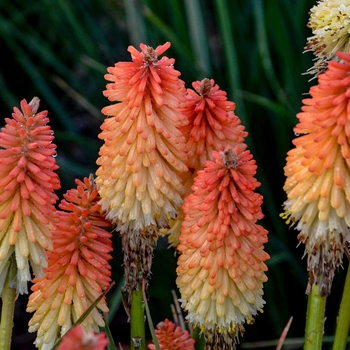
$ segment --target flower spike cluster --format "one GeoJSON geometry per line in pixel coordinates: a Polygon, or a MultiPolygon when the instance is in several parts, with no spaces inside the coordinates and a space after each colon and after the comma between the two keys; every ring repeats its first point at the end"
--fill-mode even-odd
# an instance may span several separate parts
{"type": "Polygon", "coordinates": [[[193,193],[186,198],[183,207],[185,215],[178,248],[181,254],[178,259],[177,282],[181,295],[182,306],[188,313],[187,318],[192,326],[199,327],[204,333],[208,348],[235,348],[235,340],[239,331],[244,332],[243,322],[252,323],[253,318],[264,305],[263,295],[263,284],[267,279],[265,272],[267,268],[264,262],[270,257],[263,249],[263,244],[267,242],[267,231],[255,222],[263,217],[261,210],[262,196],[254,191],[260,184],[255,178],[256,166],[251,154],[248,150],[242,151],[239,146],[232,148],[229,144],[224,151],[217,152],[213,151],[213,160],[209,160],[204,163],[204,169],[199,171],[192,187],[193,193]]]}
{"type": "Polygon", "coordinates": [[[327,63],[332,60],[338,60],[336,53],[339,51],[346,52],[350,52],[350,40],[349,36],[350,28],[350,0],[320,0],[316,5],[311,8],[310,17],[308,24],[308,27],[312,29],[313,34],[307,41],[306,51],[312,51],[316,57],[314,66],[307,71],[311,74],[315,74],[316,76],[324,72],[327,68],[327,63]]]}
{"type": "Polygon", "coordinates": [[[157,58],[171,46],[169,42],[154,49],[141,43],[140,52],[131,46],[127,49],[131,54],[132,62],[117,62],[114,67],[109,67],[105,79],[110,81],[104,94],[110,100],[116,103],[102,109],[102,113],[108,116],[101,127],[102,131],[99,136],[104,142],[99,154],[96,183],[101,197],[101,205],[110,220],[116,224],[116,228],[122,238],[126,279],[130,284],[127,288],[128,293],[138,285],[138,275],[137,266],[142,267],[142,274],[146,281],[150,278],[150,268],[154,247],[158,237],[158,230],[169,225],[169,220],[175,218],[183,201],[181,195],[185,191],[179,174],[187,171],[186,160],[187,160],[186,141],[179,128],[188,122],[179,110],[185,99],[184,83],[179,78],[180,73],[173,68],[174,60],[166,57],[157,58]]]}
{"type": "MultiPolygon", "coordinates": [[[[157,328],[155,331],[159,345],[161,350],[194,350],[195,340],[191,338],[189,333],[187,330],[183,330],[180,326],[177,326],[172,322],[165,318],[164,322],[160,322],[157,326],[157,328]]],[[[148,347],[149,350],[156,350],[155,344],[149,344],[148,347]]]]}
{"type": "Polygon", "coordinates": [[[298,237],[299,241],[305,244],[305,252],[308,258],[309,283],[307,293],[313,284],[320,284],[322,295],[329,295],[335,271],[341,264],[345,247],[350,241],[350,131],[350,88],[350,53],[339,53],[337,55],[342,62],[330,61],[327,72],[318,76],[318,85],[311,87],[310,92],[311,98],[303,100],[302,112],[297,115],[299,122],[294,131],[301,136],[293,140],[294,148],[288,152],[287,161],[285,168],[286,181],[284,187],[287,195],[287,199],[284,204],[285,212],[282,216],[286,219],[288,224],[296,225],[296,229],[300,231],[298,237]]]}
{"type": "MultiPolygon", "coordinates": [[[[184,181],[186,188],[183,198],[187,197],[191,192],[191,186],[198,170],[202,169],[206,160],[212,160],[212,151],[223,151],[227,145],[237,146],[243,151],[247,147],[244,140],[248,133],[244,129],[239,118],[234,113],[235,103],[227,100],[227,96],[226,92],[220,89],[213,79],[206,78],[201,81],[196,81],[192,83],[194,89],[187,89],[186,103],[181,112],[188,118],[188,124],[181,128],[187,140],[188,158],[188,167],[193,171],[185,173],[186,177],[184,181]]],[[[171,228],[166,233],[171,244],[176,247],[179,243],[179,238],[183,213],[181,210],[176,221],[171,223],[171,228]]]]}
{"type": "Polygon", "coordinates": [[[27,282],[31,280],[30,265],[38,278],[44,275],[43,270],[47,265],[47,258],[45,250],[52,250],[52,240],[50,228],[55,219],[55,204],[58,198],[54,192],[60,188],[60,180],[54,171],[58,169],[55,158],[56,154],[56,146],[52,142],[54,138],[52,130],[48,124],[47,111],[37,113],[39,106],[39,99],[35,96],[29,104],[23,99],[20,104],[21,110],[15,107],[11,118],[5,118],[6,125],[1,129],[0,136],[0,282],[0,293],[2,292],[3,282],[6,276],[9,259],[14,253],[17,267],[17,277],[16,288],[19,293],[28,293],[27,282]]]}
{"type": "MultiPolygon", "coordinates": [[[[57,211],[59,222],[54,225],[53,236],[54,249],[48,253],[48,267],[45,271],[45,278],[33,279],[32,293],[29,298],[27,312],[35,312],[29,323],[29,332],[37,331],[36,346],[43,350],[50,350],[57,339],[58,333],[62,335],[66,333],[72,325],[110,285],[111,267],[108,261],[112,258],[111,254],[112,248],[111,233],[105,229],[111,226],[101,213],[101,206],[97,203],[100,199],[92,176],[82,181],[76,180],[77,188],[68,191],[65,195],[59,206],[61,210],[57,211]]],[[[97,309],[107,313],[108,309],[104,297],[84,321],[82,325],[86,333],[98,332],[100,327],[104,327],[104,319],[97,309]]]]}

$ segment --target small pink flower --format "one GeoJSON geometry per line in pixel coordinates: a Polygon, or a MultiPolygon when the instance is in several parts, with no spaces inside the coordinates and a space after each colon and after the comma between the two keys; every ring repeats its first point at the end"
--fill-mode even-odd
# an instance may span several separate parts
{"type": "Polygon", "coordinates": [[[96,334],[93,332],[86,334],[82,326],[78,325],[70,330],[64,337],[63,335],[62,341],[56,350],[105,350],[107,345],[108,345],[108,341],[105,333],[100,333],[96,334]]]}

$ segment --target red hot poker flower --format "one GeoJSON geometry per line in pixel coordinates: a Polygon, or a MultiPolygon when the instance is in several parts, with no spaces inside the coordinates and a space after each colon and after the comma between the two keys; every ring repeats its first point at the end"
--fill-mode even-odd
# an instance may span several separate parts
{"type": "Polygon", "coordinates": [[[21,293],[27,293],[27,281],[31,280],[29,262],[37,278],[43,276],[43,270],[47,265],[46,249],[52,249],[52,240],[50,228],[55,218],[55,204],[58,198],[54,192],[60,188],[60,180],[54,171],[58,169],[55,159],[56,153],[56,145],[52,143],[54,138],[52,130],[48,124],[47,111],[37,112],[39,105],[39,99],[35,96],[29,104],[23,99],[20,104],[21,110],[15,107],[11,118],[5,118],[6,125],[1,129],[0,136],[0,267],[0,275],[6,275],[7,271],[8,261],[14,252],[18,270],[16,288],[21,293]]]}
{"type": "Polygon", "coordinates": [[[177,282],[181,295],[182,306],[188,313],[187,318],[191,325],[199,327],[204,331],[208,348],[228,348],[233,349],[238,332],[244,330],[243,325],[245,321],[251,323],[257,311],[261,310],[265,302],[262,298],[263,284],[267,279],[265,272],[267,268],[264,262],[270,257],[263,249],[263,244],[267,242],[267,231],[255,222],[263,217],[261,210],[262,196],[254,191],[260,184],[255,178],[256,166],[249,151],[241,151],[237,145],[234,149],[228,145],[225,151],[213,152],[214,161],[206,161],[203,169],[198,172],[193,187],[193,193],[185,199],[183,207],[185,217],[182,227],[178,249],[181,253],[178,260],[177,282]]]}
{"type": "MultiPolygon", "coordinates": [[[[59,206],[61,210],[57,212],[59,220],[53,233],[54,249],[48,253],[49,266],[45,271],[45,277],[41,279],[34,279],[34,283],[27,307],[28,312],[36,311],[29,323],[29,332],[37,331],[36,345],[42,349],[51,349],[56,340],[57,333],[65,334],[76,320],[80,317],[110,284],[111,280],[111,267],[108,262],[113,257],[109,254],[112,250],[111,233],[104,229],[111,226],[101,213],[101,206],[97,203],[100,199],[91,175],[90,178],[85,178],[83,182],[76,180],[77,188],[68,191],[65,195],[59,206]]],[[[100,313],[95,308],[82,324],[86,333],[93,331],[98,332],[100,327],[104,327],[104,321],[100,313]]],[[[96,307],[104,312],[109,311],[103,298],[96,307]]]]}
{"type": "Polygon", "coordinates": [[[99,165],[96,182],[98,186],[103,210],[107,211],[107,217],[118,224],[118,231],[127,232],[130,224],[131,229],[144,229],[153,225],[163,227],[168,225],[168,218],[176,216],[178,207],[183,203],[180,195],[184,190],[181,179],[176,173],[187,171],[187,167],[183,162],[187,160],[185,139],[178,128],[186,123],[186,119],[179,111],[180,104],[184,102],[185,91],[183,82],[178,78],[180,73],[173,68],[174,59],[164,57],[158,61],[158,56],[170,47],[170,42],[154,49],[141,43],[141,52],[130,46],[128,50],[131,54],[133,62],[119,62],[113,67],[108,68],[106,79],[110,81],[104,94],[110,101],[121,101],[119,103],[103,108],[102,112],[111,118],[107,118],[102,126],[102,132],[99,137],[105,141],[100,150],[100,158],[96,161],[99,165]]]}
{"type": "Polygon", "coordinates": [[[205,78],[201,81],[192,82],[192,85],[195,90],[187,89],[186,106],[183,110],[183,114],[187,116],[189,123],[181,129],[187,138],[187,145],[189,158],[188,167],[197,170],[202,168],[205,161],[212,158],[212,151],[223,151],[228,144],[234,147],[238,145],[241,150],[246,149],[246,145],[243,143],[247,133],[242,125],[240,120],[234,113],[235,103],[227,100],[226,92],[219,89],[219,86],[215,84],[214,80],[205,78]]]}
{"type": "Polygon", "coordinates": [[[322,294],[326,295],[330,293],[332,282],[336,269],[341,265],[346,242],[350,242],[350,147],[349,143],[350,133],[350,114],[349,103],[350,91],[349,87],[350,63],[350,53],[344,53],[338,52],[336,56],[344,62],[331,61],[328,65],[328,71],[318,76],[318,85],[311,87],[310,92],[311,98],[303,100],[302,112],[297,115],[300,122],[293,131],[301,135],[293,140],[294,148],[288,152],[287,161],[285,168],[286,181],[284,187],[288,199],[284,202],[285,212],[281,216],[287,219],[287,224],[296,224],[296,229],[300,231],[298,237],[299,241],[305,244],[305,252],[308,257],[309,282],[307,289],[307,294],[313,284],[319,284],[322,294]]]}
{"type": "MultiPolygon", "coordinates": [[[[183,330],[180,326],[177,326],[172,322],[165,318],[165,322],[161,322],[157,325],[157,329],[155,331],[159,345],[161,350],[194,350],[195,340],[191,338],[190,334],[187,330],[183,330]]],[[[155,350],[156,348],[154,344],[149,344],[148,347],[149,350],[155,350]]]]}
{"type": "Polygon", "coordinates": [[[183,202],[181,195],[185,190],[180,174],[187,171],[186,140],[179,128],[187,123],[185,116],[180,112],[180,107],[185,101],[185,91],[184,82],[179,79],[180,73],[174,69],[174,60],[166,57],[157,58],[170,47],[170,42],[155,48],[140,44],[141,53],[131,46],[127,49],[131,54],[132,62],[119,62],[108,68],[108,74],[104,77],[110,82],[104,94],[109,100],[118,102],[102,109],[102,113],[108,116],[101,127],[102,131],[99,137],[105,142],[100,150],[96,182],[101,198],[102,209],[107,212],[107,218],[116,224],[116,229],[122,238],[124,257],[124,266],[128,293],[137,288],[139,273],[136,266],[141,266],[143,278],[147,281],[150,277],[150,270],[154,248],[158,238],[159,229],[169,226],[169,220],[176,218],[179,209],[183,202]]]}

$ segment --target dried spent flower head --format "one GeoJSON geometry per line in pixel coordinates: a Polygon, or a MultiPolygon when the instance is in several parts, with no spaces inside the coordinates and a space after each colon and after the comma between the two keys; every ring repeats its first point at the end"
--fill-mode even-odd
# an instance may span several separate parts
{"type": "Polygon", "coordinates": [[[350,39],[349,35],[350,31],[350,0],[323,0],[317,2],[317,5],[313,6],[311,9],[308,27],[312,29],[312,36],[307,39],[306,51],[312,51],[316,57],[314,66],[309,69],[308,72],[316,76],[326,71],[327,67],[327,63],[331,60],[338,60],[336,53],[339,51],[346,52],[350,52],[350,39]]]}
{"type": "MultiPolygon", "coordinates": [[[[101,206],[97,203],[100,199],[92,176],[81,181],[76,179],[77,188],[67,191],[59,206],[61,210],[57,211],[59,222],[55,223],[55,228],[52,232],[53,236],[54,249],[48,253],[48,267],[45,271],[45,278],[33,279],[32,293],[29,297],[27,312],[35,312],[29,323],[29,332],[38,332],[35,344],[43,350],[50,350],[57,339],[58,334],[64,335],[78,319],[110,285],[111,267],[108,261],[113,258],[110,254],[112,249],[111,233],[105,230],[111,226],[101,213],[101,206]]],[[[103,297],[95,308],[84,321],[82,325],[86,333],[93,331],[98,332],[100,327],[104,327],[104,320],[99,311],[107,312],[108,308],[103,297]]]]}
{"type": "Polygon", "coordinates": [[[174,69],[174,60],[166,57],[157,58],[171,46],[169,42],[154,49],[141,43],[140,52],[130,45],[128,50],[131,54],[132,62],[117,62],[114,67],[109,67],[105,78],[109,81],[103,94],[111,101],[118,102],[102,109],[102,113],[108,116],[101,127],[102,131],[99,136],[104,142],[99,153],[96,183],[101,197],[100,203],[108,218],[116,225],[116,229],[122,237],[126,281],[130,281],[127,287],[128,293],[137,286],[139,274],[136,267],[141,265],[143,278],[150,279],[150,267],[159,229],[167,227],[170,219],[175,219],[179,209],[183,202],[181,195],[185,190],[179,174],[187,171],[186,161],[187,157],[186,140],[179,128],[188,122],[179,110],[185,100],[184,82],[179,79],[180,73],[174,69]]]}
{"type": "MultiPolygon", "coordinates": [[[[9,259],[14,253],[17,266],[17,280],[14,286],[19,293],[28,293],[27,282],[31,280],[30,266],[37,277],[43,276],[43,270],[47,265],[47,258],[45,250],[52,250],[52,239],[50,231],[51,224],[56,220],[54,206],[58,198],[54,192],[60,188],[60,182],[58,176],[54,171],[58,169],[55,158],[56,154],[56,145],[52,143],[54,138],[52,130],[48,124],[47,111],[37,113],[39,106],[39,99],[35,96],[29,104],[24,100],[20,101],[21,110],[15,107],[11,118],[5,118],[5,124],[0,133],[0,281],[6,277],[9,259]]],[[[2,292],[3,282],[0,288],[0,293],[2,292]]]]}
{"type": "Polygon", "coordinates": [[[226,92],[220,90],[218,85],[211,79],[206,78],[201,81],[192,82],[192,85],[195,90],[187,89],[186,104],[182,111],[188,120],[188,124],[181,128],[187,139],[187,144],[189,160],[188,163],[189,168],[198,170],[202,168],[205,161],[212,158],[212,151],[223,151],[227,144],[233,147],[238,145],[243,150],[247,146],[243,143],[247,133],[242,125],[240,120],[234,113],[235,103],[227,100],[226,92]]]}
{"type": "Polygon", "coordinates": [[[78,326],[73,327],[70,331],[66,333],[57,349],[58,350],[105,350],[108,344],[108,341],[104,332],[96,334],[93,332],[86,334],[82,326],[78,324],[78,326]]]}
{"type": "MultiPolygon", "coordinates": [[[[164,322],[160,322],[155,330],[158,342],[161,350],[194,350],[195,340],[191,338],[190,334],[187,330],[183,330],[180,326],[177,326],[172,322],[165,318],[164,322]]],[[[155,344],[149,344],[148,347],[149,350],[156,350],[155,344]]]]}
{"type": "Polygon", "coordinates": [[[267,231],[255,222],[263,217],[261,210],[262,196],[253,191],[261,184],[254,178],[257,166],[248,150],[242,151],[237,145],[234,149],[228,145],[224,151],[213,152],[213,161],[205,161],[203,170],[199,171],[192,187],[194,192],[185,199],[183,207],[185,217],[181,230],[176,283],[180,291],[182,306],[188,313],[187,318],[191,325],[198,327],[204,332],[208,348],[234,348],[238,332],[244,332],[243,322],[253,323],[253,318],[264,305],[263,294],[263,284],[267,279],[265,272],[267,268],[264,262],[270,257],[263,249],[263,244],[267,242],[267,231]]]}
{"type": "Polygon", "coordinates": [[[350,75],[350,53],[338,53],[338,58],[344,62],[329,61],[327,72],[318,76],[318,85],[311,87],[310,92],[311,97],[303,100],[302,112],[297,115],[300,123],[294,128],[295,133],[301,135],[293,140],[294,148],[288,152],[287,161],[284,169],[286,177],[284,188],[287,195],[287,199],[284,204],[285,213],[280,215],[285,219],[287,224],[296,225],[296,229],[300,231],[298,237],[299,241],[305,244],[305,254],[308,258],[307,267],[309,273],[309,283],[307,289],[308,294],[312,284],[319,284],[323,295],[329,295],[335,271],[342,263],[342,258],[346,244],[350,243],[350,148],[349,144],[350,130],[349,91],[350,75]]]}

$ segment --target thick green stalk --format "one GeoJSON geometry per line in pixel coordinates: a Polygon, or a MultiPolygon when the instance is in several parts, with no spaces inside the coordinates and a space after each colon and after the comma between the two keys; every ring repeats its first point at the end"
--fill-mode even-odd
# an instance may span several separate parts
{"type": "Polygon", "coordinates": [[[322,342],[324,325],[324,319],[326,302],[327,296],[322,296],[320,293],[320,289],[319,285],[314,284],[308,297],[308,302],[306,320],[305,337],[304,350],[321,350],[322,346],[322,342]]]}
{"type": "Polygon", "coordinates": [[[343,294],[338,316],[335,337],[333,345],[333,350],[341,350],[346,348],[349,331],[350,323],[350,312],[349,314],[350,306],[350,263],[348,267],[347,274],[343,294]]]}
{"type": "Polygon", "coordinates": [[[196,326],[193,330],[192,338],[196,340],[195,346],[195,350],[203,350],[205,346],[205,341],[204,336],[205,335],[201,334],[201,330],[197,327],[196,326]]]}
{"type": "Polygon", "coordinates": [[[132,292],[131,299],[130,321],[131,333],[131,350],[146,350],[145,327],[145,323],[144,304],[143,300],[142,285],[140,281],[138,284],[138,288],[132,292]]]}
{"type": "Polygon", "coordinates": [[[12,331],[13,325],[14,312],[16,297],[16,289],[10,286],[14,280],[16,275],[17,269],[15,260],[14,258],[14,253],[10,259],[10,265],[8,270],[6,279],[4,285],[2,295],[2,308],[1,312],[0,335],[0,350],[10,350],[11,348],[12,331]]]}

